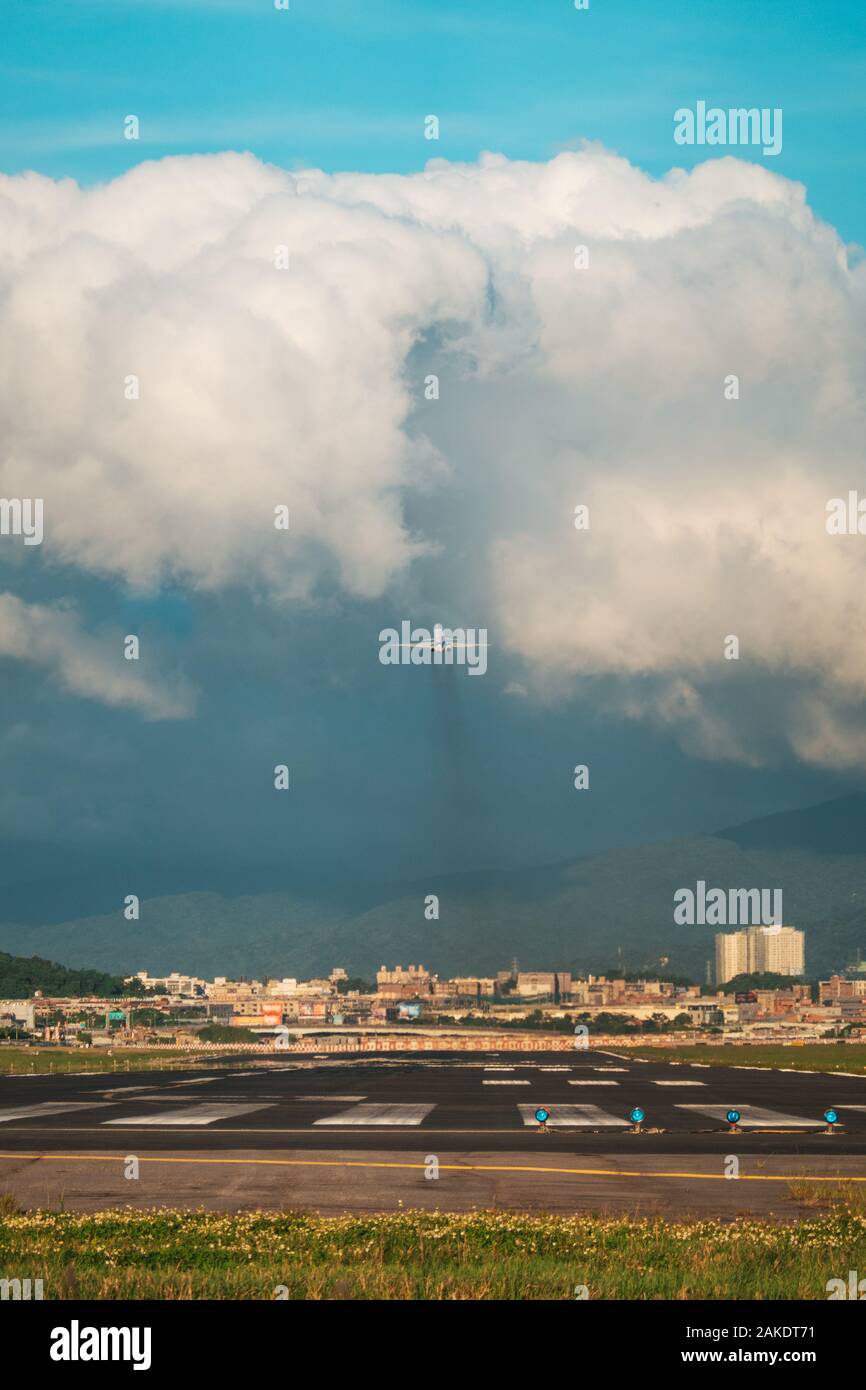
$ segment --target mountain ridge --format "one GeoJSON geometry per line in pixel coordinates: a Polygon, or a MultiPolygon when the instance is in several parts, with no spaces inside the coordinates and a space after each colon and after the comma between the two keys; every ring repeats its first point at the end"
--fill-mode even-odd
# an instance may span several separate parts
{"type": "Polygon", "coordinates": [[[433,875],[359,912],[346,912],[288,891],[230,896],[203,891],[142,899],[140,921],[128,924],[120,911],[43,925],[0,924],[0,948],[114,972],[181,970],[201,974],[318,976],[341,964],[352,974],[368,975],[383,963],[418,961],[441,974],[488,974],[508,966],[515,955],[530,967],[598,971],[621,959],[625,968],[652,969],[664,955],[674,967],[701,980],[713,951],[714,927],[678,927],[673,920],[673,894],[703,879],[709,886],[782,888],[785,922],[807,930],[807,969],[822,972],[842,968],[866,942],[866,797],[854,793],[809,807],[755,819],[713,834],[683,837],[605,851],[549,865],[473,874],[433,875]],[[428,894],[440,897],[440,919],[429,922],[424,911],[428,894]]]}

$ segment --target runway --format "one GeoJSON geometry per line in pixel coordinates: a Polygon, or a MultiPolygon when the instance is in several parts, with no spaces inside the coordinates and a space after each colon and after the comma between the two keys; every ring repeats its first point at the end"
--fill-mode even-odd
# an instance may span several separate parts
{"type": "Polygon", "coordinates": [[[393,1056],[356,1059],[240,1061],[237,1068],[108,1075],[23,1076],[0,1078],[0,1150],[57,1151],[74,1143],[89,1150],[133,1133],[143,1150],[224,1149],[241,1140],[247,1148],[265,1151],[289,1142],[295,1148],[367,1148],[416,1149],[428,1137],[447,1137],[452,1152],[484,1147],[502,1153],[532,1145],[533,1151],[691,1153],[728,1152],[731,1135],[724,1116],[731,1107],[741,1112],[739,1146],[763,1153],[866,1153],[866,1076],[633,1061],[605,1052],[558,1054],[393,1056]],[[645,1111],[644,1134],[631,1134],[630,1111],[637,1105],[645,1111]],[[824,1135],[826,1108],[837,1109],[841,1123],[833,1136],[824,1135]],[[546,1133],[539,1135],[534,1113],[541,1104],[551,1112],[546,1133]]]}
{"type": "Polygon", "coordinates": [[[572,1054],[413,1054],[358,1058],[238,1060],[236,1067],[110,1075],[21,1076],[0,1079],[0,1190],[35,1205],[62,1190],[67,1205],[112,1201],[217,1205],[293,1202],[320,1210],[382,1209],[406,1202],[459,1209],[480,1199],[555,1210],[643,1208],[679,1211],[686,1192],[696,1211],[773,1210],[791,1203],[786,1181],[808,1177],[866,1183],[866,1076],[634,1061],[612,1052],[576,1052],[572,1054]],[[140,1160],[141,1178],[124,1182],[119,1165],[128,1155],[140,1160]],[[645,1111],[644,1132],[633,1134],[628,1116],[635,1105],[645,1111]],[[728,1182],[724,1164],[733,1155],[746,1182],[728,1182]],[[741,1112],[740,1131],[732,1134],[724,1117],[731,1107],[741,1112]],[[823,1115],[832,1106],[842,1124],[828,1136],[823,1115]],[[546,1132],[540,1132],[534,1114],[540,1104],[551,1113],[546,1132]],[[424,1174],[432,1157],[441,1168],[436,1180],[424,1174]]]}

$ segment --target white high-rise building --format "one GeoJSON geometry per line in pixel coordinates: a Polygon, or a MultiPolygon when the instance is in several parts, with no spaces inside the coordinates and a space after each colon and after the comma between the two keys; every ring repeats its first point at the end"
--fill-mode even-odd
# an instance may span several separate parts
{"type": "Polygon", "coordinates": [[[805,932],[789,927],[772,925],[746,928],[737,932],[717,934],[715,938],[716,970],[716,984],[721,985],[740,974],[769,973],[799,977],[805,973],[805,932]]]}
{"type": "Polygon", "coordinates": [[[799,976],[805,974],[805,933],[792,928],[770,926],[757,928],[759,944],[757,969],[762,972],[793,976],[799,976]]]}
{"type": "Polygon", "coordinates": [[[748,938],[749,934],[747,929],[730,933],[715,935],[715,983],[719,986],[741,974],[752,973],[749,963],[748,938]]]}

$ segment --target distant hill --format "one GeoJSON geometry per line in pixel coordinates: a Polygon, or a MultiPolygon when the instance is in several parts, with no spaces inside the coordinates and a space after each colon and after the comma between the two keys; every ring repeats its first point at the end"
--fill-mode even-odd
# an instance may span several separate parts
{"type": "Polygon", "coordinates": [[[0,999],[25,999],[33,997],[35,991],[40,990],[47,996],[54,995],[78,997],[84,995],[107,997],[129,992],[120,977],[92,969],[70,969],[53,961],[34,956],[27,958],[0,952],[0,999]]]}
{"type": "Polygon", "coordinates": [[[142,899],[140,920],[127,922],[120,909],[108,914],[40,926],[0,924],[0,948],[48,953],[75,965],[85,960],[107,970],[130,974],[146,969],[153,973],[175,969],[209,975],[315,973],[320,969],[318,943],[322,943],[322,958],[329,958],[324,946],[336,924],[328,911],[315,904],[305,904],[283,893],[231,898],[203,892],[142,899]]]}
{"type": "Polygon", "coordinates": [[[383,963],[420,962],[441,973],[490,973],[508,966],[514,956],[527,967],[599,970],[620,959],[627,969],[653,969],[663,955],[670,958],[669,968],[701,980],[713,949],[713,928],[674,925],[673,892],[703,879],[710,887],[783,889],[785,922],[807,930],[807,970],[823,974],[842,967],[866,946],[866,797],[849,796],[803,810],[769,816],[711,835],[676,839],[586,856],[567,863],[509,871],[433,878],[388,894],[361,913],[345,913],[291,892],[231,897],[205,891],[144,899],[140,922],[125,922],[120,911],[51,925],[0,925],[0,948],[50,955],[73,965],[87,963],[112,972],[186,970],[205,975],[316,975],[340,964],[352,974],[368,975],[383,963]],[[433,892],[441,898],[439,921],[425,919],[424,898],[433,892]]]}
{"type": "Polygon", "coordinates": [[[853,794],[802,809],[769,815],[716,833],[718,837],[731,840],[744,850],[805,850],[811,853],[835,856],[844,855],[866,855],[866,796],[853,794]]]}

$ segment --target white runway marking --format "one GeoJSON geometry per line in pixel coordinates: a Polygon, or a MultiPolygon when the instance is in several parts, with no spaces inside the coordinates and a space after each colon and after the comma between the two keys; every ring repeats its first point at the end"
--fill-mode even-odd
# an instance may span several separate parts
{"type": "Polygon", "coordinates": [[[62,1113],[95,1108],[108,1105],[112,1102],[100,1101],[86,1102],[44,1102],[26,1106],[17,1106],[0,1110],[0,1123],[25,1118],[40,1118],[62,1113]]]}
{"type": "Polygon", "coordinates": [[[542,1066],[537,1069],[543,1072],[564,1072],[572,1070],[570,1066],[542,1066]]]}
{"type": "Polygon", "coordinates": [[[206,1103],[199,1103],[188,1107],[103,1121],[103,1125],[130,1126],[159,1126],[163,1125],[184,1126],[209,1125],[218,1120],[228,1119],[255,1112],[265,1108],[271,1108],[268,1104],[206,1103]]]}
{"type": "Polygon", "coordinates": [[[494,1080],[483,1079],[481,1084],[486,1085],[509,1086],[518,1085],[531,1085],[530,1081],[526,1079],[494,1080]]]}
{"type": "Polygon", "coordinates": [[[397,1104],[389,1103],[365,1103],[345,1111],[314,1121],[316,1126],[331,1125],[419,1125],[429,1112],[434,1109],[434,1103],[397,1104]]]}
{"type": "MultiPolygon", "coordinates": [[[[283,1094],[262,1094],[255,1095],[254,1100],[265,1102],[285,1102],[288,1098],[283,1094]]],[[[246,1096],[242,1093],[231,1093],[226,1096],[220,1097],[214,1097],[215,1101],[223,1102],[221,1101],[233,1102],[246,1099],[252,1099],[252,1097],[246,1096]]]]}
{"type": "Polygon", "coordinates": [[[588,1079],[569,1079],[568,1084],[572,1086],[612,1087],[620,1085],[619,1081],[588,1079]]]}
{"type": "Polygon", "coordinates": [[[595,1067],[594,1070],[599,1073],[619,1073],[623,1074],[628,1072],[628,1068],[610,1067],[595,1067]]]}
{"type": "Polygon", "coordinates": [[[484,1068],[485,1072],[512,1072],[516,1069],[511,1066],[485,1066],[484,1068]]]}
{"type": "MultiPolygon", "coordinates": [[[[629,1121],[612,1115],[594,1105],[564,1104],[550,1107],[552,1116],[546,1123],[548,1128],[561,1127],[584,1127],[588,1128],[629,1127],[629,1121]]],[[[535,1118],[535,1105],[519,1104],[518,1108],[525,1126],[536,1127],[538,1123],[535,1118]]]]}
{"type": "MultiPolygon", "coordinates": [[[[132,1098],[137,1099],[141,1099],[152,1100],[156,1103],[182,1106],[189,1103],[190,1098],[185,1096],[181,1097],[166,1094],[160,1091],[159,1093],[151,1096],[144,1097],[138,1096],[132,1098]]],[[[123,1097],[114,1097],[114,1103],[118,1103],[123,1097]]]]}
{"type": "Polygon", "coordinates": [[[212,1076],[209,1077],[185,1080],[173,1083],[169,1083],[172,1088],[182,1086],[202,1084],[208,1084],[225,1078],[212,1076]]]}
{"type": "Polygon", "coordinates": [[[129,1093],[154,1090],[158,1088],[152,1084],[150,1085],[120,1085],[108,1088],[103,1091],[103,1094],[122,1097],[129,1093]]]}
{"type": "Polygon", "coordinates": [[[686,1080],[655,1080],[651,1083],[658,1086],[685,1087],[706,1086],[705,1082],[696,1079],[686,1080]]]}
{"type": "Polygon", "coordinates": [[[305,1094],[287,1098],[301,1101],[335,1103],[342,1103],[361,1102],[366,1099],[365,1095],[342,1095],[338,1094],[322,1095],[307,1095],[305,1094]]]}
{"type": "Polygon", "coordinates": [[[678,1104],[675,1108],[696,1112],[725,1122],[728,1109],[738,1109],[741,1114],[740,1127],[745,1128],[767,1127],[778,1128],[820,1128],[826,1123],[822,1118],[804,1118],[753,1105],[718,1106],[698,1104],[678,1104]]]}

